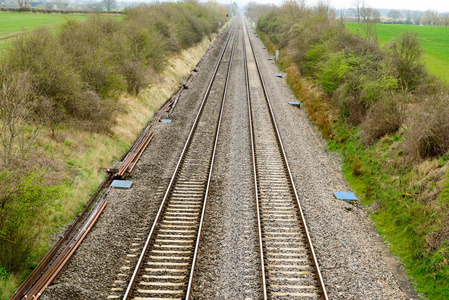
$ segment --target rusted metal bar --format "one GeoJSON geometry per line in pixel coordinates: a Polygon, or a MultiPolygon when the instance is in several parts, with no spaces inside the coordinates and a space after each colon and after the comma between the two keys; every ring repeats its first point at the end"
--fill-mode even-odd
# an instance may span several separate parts
{"type": "MultiPolygon", "coordinates": [[[[39,278],[39,279],[32,282],[33,285],[28,288],[25,292],[21,293],[16,292],[10,299],[16,299],[27,298],[31,295],[35,299],[39,297],[43,291],[59,273],[55,273],[55,270],[62,270],[65,264],[61,266],[61,261],[67,262],[70,258],[71,255],[70,252],[72,248],[73,241],[77,241],[78,245],[83,239],[79,240],[79,232],[72,239],[48,268],[39,278]]],[[[80,230],[86,227],[87,223],[89,230],[92,226],[92,219],[96,220],[101,212],[102,208],[98,213],[94,207],[91,211],[92,213],[80,230]],[[91,217],[94,215],[94,218],[91,217]]],[[[105,202],[104,199],[111,189],[104,192],[100,198],[99,198],[97,203],[105,202]]],[[[73,249],[72,253],[75,251],[73,249]]],[[[45,266],[49,265],[47,263],[45,266]]]]}
{"type": "Polygon", "coordinates": [[[185,85],[184,83],[184,88],[185,88],[187,89],[192,81],[194,77],[194,73],[191,73],[187,79],[185,85]]]}
{"type": "Polygon", "coordinates": [[[128,172],[129,172],[129,176],[132,176],[134,171],[134,168],[144,151],[145,150],[152,139],[154,135],[154,132],[152,132],[149,136],[146,142],[143,147],[142,147],[140,152],[135,159],[134,163],[130,168],[128,172]]]}
{"type": "Polygon", "coordinates": [[[74,245],[70,247],[68,253],[61,260],[56,266],[54,270],[49,274],[48,278],[44,281],[42,285],[32,296],[33,299],[38,299],[49,284],[58,276],[61,271],[66,265],[76,250],[90,230],[104,209],[108,201],[103,201],[102,205],[89,223],[86,229],[82,231],[81,235],[76,241],[74,245]]]}

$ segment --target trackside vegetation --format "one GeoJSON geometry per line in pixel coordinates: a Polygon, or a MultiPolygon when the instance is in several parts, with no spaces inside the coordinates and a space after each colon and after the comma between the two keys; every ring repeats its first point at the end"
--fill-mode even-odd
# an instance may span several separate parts
{"type": "Polygon", "coordinates": [[[247,15],[257,22],[257,30],[269,51],[281,50],[281,58],[277,63],[281,70],[287,73],[287,81],[297,98],[301,100],[310,118],[328,141],[329,150],[341,152],[343,159],[343,171],[348,181],[367,209],[378,231],[383,237],[393,254],[401,260],[412,284],[420,295],[429,299],[449,299],[449,293],[449,175],[449,97],[446,84],[438,78],[428,74],[423,58],[423,49],[415,32],[401,32],[380,48],[373,37],[368,40],[347,29],[344,23],[339,21],[334,10],[322,1],[314,7],[306,7],[302,1],[287,1],[280,7],[248,5],[247,15]]]}
{"type": "Polygon", "coordinates": [[[70,18],[58,26],[42,27],[26,32],[15,38],[8,47],[3,50],[0,62],[0,186],[0,295],[0,299],[8,299],[14,290],[36,265],[38,261],[51,245],[51,239],[57,238],[57,232],[78,213],[104,176],[97,168],[108,165],[125,151],[138,132],[140,128],[122,128],[116,123],[129,124],[138,127],[148,121],[148,113],[155,110],[165,98],[164,92],[158,91],[156,95],[149,95],[155,86],[163,80],[161,73],[168,68],[173,68],[170,58],[195,45],[203,45],[226,22],[226,10],[212,1],[202,5],[191,3],[170,3],[146,5],[124,11],[121,17],[100,15],[88,16],[81,20],[70,18]],[[125,119],[128,113],[133,113],[133,120],[125,119]]]}
{"type": "MultiPolygon", "coordinates": [[[[424,51],[423,60],[430,74],[436,75],[447,83],[449,82],[449,75],[447,71],[449,68],[449,61],[447,53],[447,49],[449,46],[449,27],[431,26],[408,25],[398,24],[377,24],[377,36],[380,46],[387,44],[393,38],[402,33],[411,31],[417,33],[417,37],[424,51]]],[[[363,34],[360,23],[346,23],[345,26],[354,33],[363,34]]]]}

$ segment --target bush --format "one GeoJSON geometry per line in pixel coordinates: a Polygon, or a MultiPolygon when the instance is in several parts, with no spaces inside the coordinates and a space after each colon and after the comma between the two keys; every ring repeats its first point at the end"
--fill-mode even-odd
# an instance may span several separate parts
{"type": "Polygon", "coordinates": [[[34,94],[48,98],[54,104],[52,109],[58,109],[58,113],[60,120],[64,118],[64,115],[75,115],[77,109],[76,100],[80,92],[83,87],[83,83],[79,74],[73,66],[71,56],[67,54],[54,36],[48,29],[41,28],[33,32],[28,33],[20,37],[13,42],[13,47],[6,52],[6,68],[10,73],[27,71],[30,72],[34,85],[34,94]]]}
{"type": "Polygon", "coordinates": [[[440,94],[426,99],[416,107],[408,121],[406,140],[404,146],[409,155],[410,159],[415,160],[426,158],[439,156],[444,154],[449,151],[449,96],[446,94],[440,94]]]}
{"type": "Polygon", "coordinates": [[[114,55],[109,44],[113,42],[112,36],[118,33],[121,29],[119,21],[114,18],[95,16],[82,21],[69,20],[62,26],[58,37],[59,41],[66,51],[73,59],[72,65],[78,70],[82,80],[88,85],[88,88],[96,92],[103,98],[110,97],[124,89],[122,79],[117,69],[117,61],[114,60],[114,55]]]}
{"type": "Polygon", "coordinates": [[[342,51],[335,53],[329,54],[327,60],[321,63],[319,72],[316,76],[320,79],[318,81],[322,86],[325,93],[331,94],[345,81],[348,71],[356,65],[358,59],[351,53],[346,54],[342,51]]]}
{"type": "Polygon", "coordinates": [[[21,72],[29,72],[33,85],[33,99],[37,100],[36,116],[51,128],[53,135],[56,125],[62,121],[75,124],[85,129],[103,131],[110,127],[117,107],[114,102],[118,95],[124,91],[137,95],[145,85],[149,84],[151,79],[150,74],[161,71],[165,65],[165,61],[170,51],[177,51],[191,46],[217,29],[219,22],[225,16],[219,16],[215,7],[208,9],[202,6],[190,3],[165,3],[156,5],[143,6],[125,11],[122,18],[103,16],[92,16],[83,21],[69,20],[58,29],[56,35],[48,29],[41,28],[20,36],[6,52],[2,64],[9,74],[21,72]]]}
{"type": "Polygon", "coordinates": [[[7,269],[1,265],[0,266],[0,280],[3,280],[8,279],[9,275],[9,273],[7,269]]]}
{"type": "Polygon", "coordinates": [[[0,166],[8,167],[17,163],[17,160],[23,158],[31,148],[31,144],[37,136],[38,132],[38,128],[34,128],[31,124],[33,119],[33,113],[36,107],[36,101],[34,101],[33,87],[32,78],[28,72],[17,72],[10,74],[4,69],[0,74],[0,150],[1,157],[0,166]]]}
{"type": "Polygon", "coordinates": [[[26,266],[28,262],[34,260],[39,253],[40,243],[44,233],[44,224],[50,217],[48,213],[56,208],[56,200],[59,196],[61,192],[61,188],[57,186],[52,186],[46,185],[42,176],[42,172],[37,171],[19,172],[14,172],[4,168],[0,173],[0,183],[2,186],[0,193],[0,264],[5,268],[11,272],[15,272],[26,266]]]}
{"type": "Polygon", "coordinates": [[[393,64],[397,70],[399,79],[402,87],[406,90],[414,91],[421,81],[425,76],[425,72],[422,60],[422,56],[423,50],[417,38],[417,33],[405,32],[400,34],[390,42],[389,47],[393,64]]]}
{"type": "Polygon", "coordinates": [[[361,126],[362,130],[361,132],[365,143],[368,145],[372,145],[376,140],[386,135],[395,133],[402,125],[405,120],[405,99],[399,95],[391,94],[375,103],[368,113],[361,126]]]}

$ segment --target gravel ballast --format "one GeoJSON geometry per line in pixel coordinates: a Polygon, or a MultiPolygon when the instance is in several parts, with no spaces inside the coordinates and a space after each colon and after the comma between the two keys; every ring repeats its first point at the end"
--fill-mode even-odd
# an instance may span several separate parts
{"type": "MultiPolygon", "coordinates": [[[[334,199],[332,191],[351,191],[341,172],[341,161],[339,156],[326,150],[326,143],[309,121],[304,111],[287,103],[294,97],[283,79],[272,75],[280,72],[274,63],[266,59],[269,55],[262,47],[262,42],[250,31],[268,89],[294,180],[300,199],[330,299],[417,299],[416,295],[383,241],[374,228],[364,208],[359,205],[353,205],[334,199]]],[[[207,54],[189,88],[183,92],[171,117],[172,123],[161,123],[156,126],[156,134],[141,158],[132,177],[133,187],[128,190],[112,190],[107,199],[108,205],[59,278],[44,293],[41,299],[104,299],[123,296],[126,286],[152,224],[171,176],[176,165],[228,32],[224,31],[207,54]]],[[[259,268],[253,183],[249,138],[248,110],[245,93],[241,33],[238,38],[221,129],[197,266],[193,294],[195,299],[259,299],[261,294],[259,284],[259,268]]]]}

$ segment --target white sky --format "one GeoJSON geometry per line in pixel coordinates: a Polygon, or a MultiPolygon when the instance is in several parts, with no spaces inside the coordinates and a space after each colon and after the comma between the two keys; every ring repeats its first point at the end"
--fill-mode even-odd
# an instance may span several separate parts
{"type": "MultiPolygon", "coordinates": [[[[420,10],[424,11],[429,10],[433,10],[441,12],[449,12],[449,0],[365,0],[365,2],[368,6],[379,9],[397,9],[420,10]]],[[[355,0],[326,0],[330,2],[331,6],[339,10],[342,9],[348,9],[354,7],[353,2],[355,0]]],[[[282,4],[282,0],[252,0],[255,2],[263,4],[268,4],[270,3],[278,5],[282,4]]],[[[250,1],[248,0],[233,0],[240,6],[243,6],[250,1]]],[[[306,5],[314,5],[318,0],[306,0],[306,5]]],[[[218,2],[225,3],[232,0],[218,0],[218,2]]]]}

